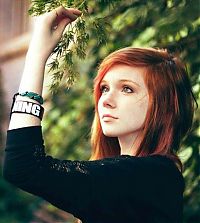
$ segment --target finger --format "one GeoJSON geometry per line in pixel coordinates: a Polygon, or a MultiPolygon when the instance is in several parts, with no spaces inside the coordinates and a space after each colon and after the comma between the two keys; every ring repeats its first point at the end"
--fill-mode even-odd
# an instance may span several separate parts
{"type": "Polygon", "coordinates": [[[67,18],[66,16],[62,14],[61,16],[57,16],[53,23],[52,28],[53,30],[57,30],[57,28],[61,26],[62,28],[63,24],[65,24],[65,26],[74,21],[78,18],[77,16],[73,18],[69,18],[69,15],[67,18]],[[64,23],[63,21],[64,19],[64,23]]]}
{"type": "Polygon", "coordinates": [[[56,10],[60,13],[62,13],[64,11],[70,11],[75,14],[80,15],[83,13],[79,10],[74,8],[65,8],[62,6],[60,6],[54,9],[56,10]]]}
{"type": "Polygon", "coordinates": [[[72,8],[66,9],[62,6],[59,7],[45,14],[44,13],[44,17],[46,21],[45,23],[52,27],[54,27],[58,25],[62,20],[67,18],[71,20],[71,22],[78,18],[78,16],[80,16],[82,14],[81,11],[72,8]]]}
{"type": "Polygon", "coordinates": [[[67,8],[67,9],[61,6],[59,7],[56,9],[55,9],[57,13],[58,16],[63,16],[68,18],[72,20],[72,21],[76,19],[78,19],[76,18],[82,14],[81,11],[80,11],[76,9],[71,8],[67,8]]]}
{"type": "Polygon", "coordinates": [[[59,38],[60,38],[62,34],[66,27],[71,21],[68,17],[67,19],[63,19],[59,24],[54,32],[55,34],[53,35],[56,35],[58,39],[59,38]]]}
{"type": "Polygon", "coordinates": [[[83,13],[80,11],[80,10],[72,8],[68,9],[71,10],[72,13],[79,16],[83,13]]]}

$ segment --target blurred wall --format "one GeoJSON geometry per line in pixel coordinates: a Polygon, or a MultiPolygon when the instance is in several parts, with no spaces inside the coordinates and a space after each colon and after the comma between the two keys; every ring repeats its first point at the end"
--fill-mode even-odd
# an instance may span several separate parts
{"type": "Polygon", "coordinates": [[[1,122],[1,128],[4,134],[8,126],[8,121],[10,108],[13,94],[18,91],[19,81],[21,76],[24,63],[25,56],[30,38],[30,34],[31,28],[33,23],[28,14],[29,1],[25,0],[0,0],[0,60],[1,90],[3,93],[3,97],[4,105],[4,109],[1,111],[6,114],[2,116],[5,117],[1,122]]]}

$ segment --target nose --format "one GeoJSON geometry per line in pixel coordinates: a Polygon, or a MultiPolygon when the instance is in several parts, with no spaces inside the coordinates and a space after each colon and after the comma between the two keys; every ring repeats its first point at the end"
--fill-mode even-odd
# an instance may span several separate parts
{"type": "Polygon", "coordinates": [[[115,108],[116,107],[116,103],[114,95],[110,90],[109,92],[105,93],[107,94],[103,96],[103,106],[107,108],[115,108]]]}

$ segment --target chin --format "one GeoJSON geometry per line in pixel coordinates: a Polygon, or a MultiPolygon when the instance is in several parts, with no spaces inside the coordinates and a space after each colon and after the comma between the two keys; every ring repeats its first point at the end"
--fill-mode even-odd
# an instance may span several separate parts
{"type": "Polygon", "coordinates": [[[103,134],[108,137],[118,137],[116,136],[118,135],[113,132],[103,131],[103,134]]]}

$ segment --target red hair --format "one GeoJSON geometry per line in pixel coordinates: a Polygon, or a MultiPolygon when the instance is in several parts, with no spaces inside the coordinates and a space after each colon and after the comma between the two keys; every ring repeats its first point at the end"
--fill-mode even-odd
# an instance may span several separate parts
{"type": "Polygon", "coordinates": [[[143,67],[146,71],[144,76],[144,80],[149,94],[149,104],[142,135],[142,139],[139,147],[136,156],[146,156],[156,154],[165,155],[173,159],[182,171],[182,164],[177,154],[181,141],[191,128],[192,124],[194,109],[194,97],[191,88],[191,86],[187,72],[181,61],[164,50],[149,48],[137,48],[127,47],[114,52],[107,56],[100,65],[97,76],[94,81],[94,89],[95,115],[92,127],[91,143],[92,145],[92,154],[90,160],[93,160],[120,155],[120,148],[117,137],[108,137],[103,134],[98,113],[98,101],[101,96],[100,83],[108,70],[114,66],[119,64],[136,67],[143,67]]]}

